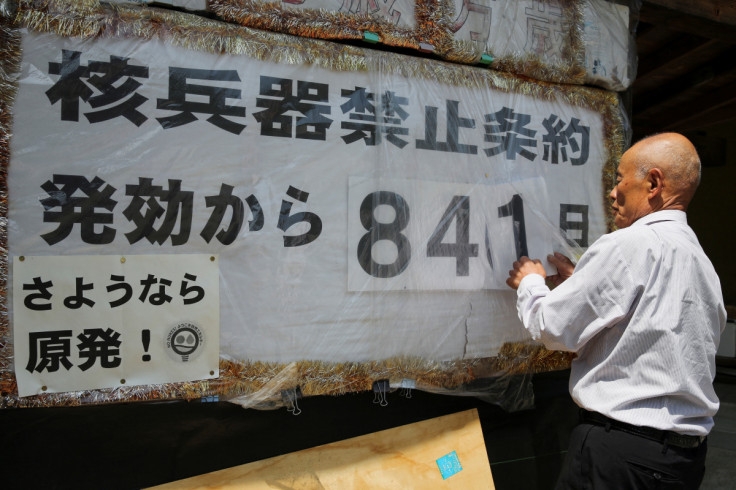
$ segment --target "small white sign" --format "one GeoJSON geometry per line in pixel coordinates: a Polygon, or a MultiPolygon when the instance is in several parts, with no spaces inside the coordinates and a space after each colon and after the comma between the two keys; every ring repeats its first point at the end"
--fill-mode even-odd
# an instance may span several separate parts
{"type": "Polygon", "coordinates": [[[219,258],[215,255],[203,254],[169,255],[98,256],[15,256],[13,260],[13,319],[15,354],[15,369],[20,397],[39,394],[216,378],[219,374],[219,258]]]}

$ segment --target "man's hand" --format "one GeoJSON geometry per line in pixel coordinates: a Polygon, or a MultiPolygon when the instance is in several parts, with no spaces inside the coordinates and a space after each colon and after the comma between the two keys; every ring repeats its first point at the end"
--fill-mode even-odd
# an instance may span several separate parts
{"type": "Polygon", "coordinates": [[[555,286],[557,286],[563,282],[571,276],[574,270],[575,266],[569,258],[560,253],[556,252],[547,256],[548,262],[557,269],[557,274],[548,277],[549,281],[555,286]]]}
{"type": "Polygon", "coordinates": [[[546,272],[540,260],[536,259],[533,260],[523,255],[519,260],[513,263],[513,270],[509,271],[509,277],[506,281],[507,285],[513,289],[517,289],[521,281],[526,275],[533,274],[538,274],[546,278],[546,272]]]}

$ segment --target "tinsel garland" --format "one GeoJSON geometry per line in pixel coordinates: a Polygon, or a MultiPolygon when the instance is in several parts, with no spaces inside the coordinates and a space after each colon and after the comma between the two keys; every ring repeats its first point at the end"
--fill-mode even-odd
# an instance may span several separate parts
{"type": "MultiPolygon", "coordinates": [[[[479,62],[487,46],[479,46],[477,42],[453,38],[453,20],[458,15],[451,0],[417,0],[413,3],[415,27],[399,26],[382,17],[363,13],[346,13],[307,8],[286,8],[282,2],[267,2],[255,0],[209,0],[208,8],[224,20],[249,27],[290,34],[309,38],[362,40],[366,31],[378,35],[382,44],[394,47],[422,50],[422,43],[433,46],[432,53],[443,59],[457,63],[474,64],[479,62]]],[[[559,0],[559,6],[564,30],[560,60],[545,60],[536,55],[487,53],[494,57],[493,65],[495,69],[550,82],[583,84],[586,76],[584,34],[584,2],[580,0],[559,0]]]]}

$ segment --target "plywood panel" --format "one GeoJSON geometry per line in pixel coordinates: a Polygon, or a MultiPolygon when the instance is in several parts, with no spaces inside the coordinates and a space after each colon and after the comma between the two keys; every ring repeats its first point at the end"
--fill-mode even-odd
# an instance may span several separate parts
{"type": "Polygon", "coordinates": [[[474,409],[374,433],[178,481],[156,487],[158,489],[252,489],[271,488],[309,490],[314,489],[390,489],[425,488],[494,489],[493,482],[477,411],[474,409]],[[462,469],[444,479],[436,461],[454,451],[462,469]]]}

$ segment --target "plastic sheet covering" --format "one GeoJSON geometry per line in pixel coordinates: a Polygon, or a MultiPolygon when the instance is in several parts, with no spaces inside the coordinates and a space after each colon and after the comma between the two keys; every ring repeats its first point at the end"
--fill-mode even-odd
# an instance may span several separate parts
{"type": "Polygon", "coordinates": [[[515,294],[503,284],[511,262],[522,253],[540,257],[555,249],[574,257],[611,227],[606,195],[628,136],[617,94],[585,87],[539,83],[493,71],[254,30],[180,12],[92,2],[21,1],[15,13],[3,3],[2,54],[2,254],[3,306],[0,328],[0,378],[3,406],[42,406],[215,396],[258,408],[293,406],[298,397],[373,390],[380,401],[388,391],[416,389],[487,397],[511,409],[529,405],[529,374],[569,367],[570,354],[549,351],[532,342],[516,316],[515,294]],[[215,341],[217,366],[182,380],[182,370],[215,341]],[[215,316],[197,316],[214,297],[219,305],[215,316]],[[204,281],[215,266],[215,285],[204,281]],[[135,384],[144,375],[159,381],[135,384]]]}
{"type": "Polygon", "coordinates": [[[143,5],[152,4],[156,6],[166,6],[196,12],[203,12],[207,11],[207,0],[108,0],[107,3],[116,4],[141,4],[143,5]]]}
{"type": "Polygon", "coordinates": [[[209,8],[223,19],[243,25],[308,37],[327,39],[360,39],[432,53],[446,60],[469,64],[490,63],[493,68],[556,83],[592,84],[611,90],[622,91],[628,88],[635,78],[636,52],[633,34],[640,4],[639,0],[613,2],[606,0],[459,0],[440,2],[429,0],[382,2],[351,0],[291,0],[280,2],[256,0],[209,0],[209,8]]]}

